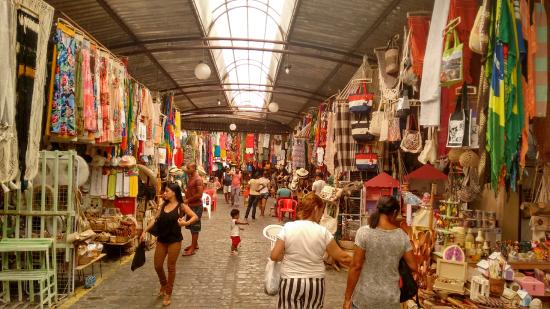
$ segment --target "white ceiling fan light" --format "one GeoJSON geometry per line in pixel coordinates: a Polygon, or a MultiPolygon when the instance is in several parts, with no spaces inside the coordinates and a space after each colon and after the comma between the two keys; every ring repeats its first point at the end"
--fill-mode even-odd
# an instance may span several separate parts
{"type": "Polygon", "coordinates": [[[200,61],[197,65],[194,70],[195,77],[200,80],[205,80],[209,78],[211,74],[211,70],[209,66],[207,64],[202,61],[200,61]]]}
{"type": "Polygon", "coordinates": [[[231,131],[235,131],[237,127],[235,123],[231,123],[229,126],[229,127],[231,131]]]}
{"type": "Polygon", "coordinates": [[[269,112],[274,113],[278,112],[279,111],[279,107],[278,103],[274,102],[270,102],[272,103],[269,103],[268,108],[269,112]]]}

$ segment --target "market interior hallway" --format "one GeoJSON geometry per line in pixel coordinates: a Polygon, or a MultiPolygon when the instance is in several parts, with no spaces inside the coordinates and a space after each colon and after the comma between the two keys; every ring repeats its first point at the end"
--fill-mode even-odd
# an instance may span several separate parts
{"type": "MultiPolygon", "coordinates": [[[[263,285],[264,271],[270,247],[269,241],[262,236],[262,231],[265,226],[277,223],[277,219],[270,216],[261,217],[257,211],[257,220],[249,220],[250,226],[243,226],[245,230],[241,232],[241,243],[238,256],[230,256],[230,208],[223,199],[223,195],[219,195],[217,209],[209,220],[204,213],[199,241],[200,250],[192,257],[179,257],[177,264],[177,274],[172,299],[172,308],[229,308],[233,309],[248,308],[276,308],[277,296],[272,297],[265,294],[263,285]]],[[[162,308],[162,299],[156,296],[159,289],[158,279],[153,267],[153,251],[148,251],[146,264],[134,272],[130,271],[130,264],[124,264],[112,275],[74,304],[71,308],[162,308]]],[[[339,272],[327,269],[327,290],[325,298],[325,308],[342,308],[342,304],[347,272],[343,270],[339,272]]],[[[190,243],[190,233],[184,230],[184,247],[190,243]]],[[[240,205],[242,220],[246,208],[240,205]]],[[[269,200],[266,209],[274,202],[269,200]]]]}

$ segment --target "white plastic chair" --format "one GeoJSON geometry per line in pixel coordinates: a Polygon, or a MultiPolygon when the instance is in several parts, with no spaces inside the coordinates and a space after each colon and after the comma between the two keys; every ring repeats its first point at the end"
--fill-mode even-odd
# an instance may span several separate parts
{"type": "Polygon", "coordinates": [[[204,193],[203,192],[202,199],[203,209],[206,209],[208,213],[208,217],[210,220],[211,216],[212,200],[210,196],[208,194],[204,193]]]}
{"type": "Polygon", "coordinates": [[[266,226],[263,230],[263,236],[267,238],[267,239],[271,241],[271,248],[272,250],[274,246],[277,239],[276,237],[283,227],[283,226],[275,224],[274,224],[266,226]]]}

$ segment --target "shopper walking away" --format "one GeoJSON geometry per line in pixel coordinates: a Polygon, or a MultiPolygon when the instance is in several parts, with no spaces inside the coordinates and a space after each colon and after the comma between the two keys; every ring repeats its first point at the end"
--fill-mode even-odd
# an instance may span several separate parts
{"type": "Polygon", "coordinates": [[[203,210],[202,197],[204,188],[202,179],[198,173],[196,164],[192,163],[187,165],[186,172],[188,176],[188,181],[186,189],[184,203],[188,205],[198,217],[198,220],[192,224],[186,227],[191,232],[192,240],[191,245],[185,248],[183,256],[189,256],[195,254],[195,250],[199,249],[198,242],[199,233],[201,230],[201,219],[203,210]]]}
{"type": "Polygon", "coordinates": [[[407,235],[399,228],[396,219],[400,210],[399,203],[395,198],[386,196],[379,199],[376,212],[370,216],[369,225],[360,228],[357,232],[355,240],[355,250],[352,265],[348,272],[348,278],[345,296],[344,309],[362,308],[399,309],[400,305],[399,273],[398,269],[400,260],[402,256],[413,273],[417,271],[417,264],[414,258],[410,241],[407,235]]]}
{"type": "Polygon", "coordinates": [[[231,199],[232,181],[232,176],[231,176],[229,167],[226,167],[223,174],[222,178],[223,184],[223,192],[226,204],[230,204],[229,203],[231,199]]]}
{"type": "Polygon", "coordinates": [[[231,194],[231,204],[233,208],[236,204],[238,207],[239,203],[239,197],[241,189],[241,182],[242,176],[241,171],[238,169],[232,173],[231,194]]]}
{"type": "Polygon", "coordinates": [[[264,172],[263,176],[258,180],[261,185],[262,185],[262,189],[260,191],[260,199],[259,203],[260,207],[260,214],[263,218],[265,212],[266,204],[269,197],[269,193],[271,181],[269,180],[269,176],[268,172],[264,172]]]}
{"type": "Polygon", "coordinates": [[[326,183],[324,179],[323,174],[319,172],[319,173],[316,174],[314,183],[313,183],[312,187],[312,191],[316,193],[319,196],[322,190],[326,185],[326,183]]]}
{"type": "Polygon", "coordinates": [[[254,175],[249,182],[249,189],[248,204],[245,215],[245,220],[247,220],[251,209],[252,211],[252,219],[255,219],[256,211],[256,207],[258,202],[260,198],[260,192],[263,187],[259,180],[259,175],[254,175]]]}
{"type": "Polygon", "coordinates": [[[232,217],[231,224],[231,232],[230,236],[231,240],[231,254],[238,253],[238,247],[240,243],[241,240],[240,235],[240,230],[243,230],[243,228],[240,228],[239,225],[248,225],[248,223],[246,222],[239,221],[240,213],[241,212],[237,209],[232,209],[230,213],[231,219],[232,217]]]}
{"type": "Polygon", "coordinates": [[[140,238],[141,243],[145,241],[145,235],[156,223],[157,237],[157,242],[154,257],[154,266],[158,276],[161,287],[159,292],[159,296],[163,297],[163,305],[169,305],[173,289],[176,273],[175,269],[183,238],[181,231],[181,226],[189,226],[198,220],[198,216],[194,213],[188,205],[184,204],[180,187],[175,183],[168,183],[163,194],[164,201],[158,214],[155,221],[145,228],[140,238]],[[167,257],[167,262],[168,278],[166,277],[163,264],[167,257]],[[185,215],[187,216],[187,220],[181,218],[185,215]]]}
{"type": "Polygon", "coordinates": [[[278,308],[310,308],[314,309],[323,308],[325,291],[325,267],[323,259],[325,252],[342,264],[349,265],[351,257],[340,248],[329,231],[318,223],[324,212],[324,203],[318,196],[312,193],[305,195],[298,207],[297,216],[299,220],[286,223],[281,231],[277,236],[277,240],[271,252],[271,260],[276,261],[282,261],[281,270],[281,280],[279,292],[278,308]]]}

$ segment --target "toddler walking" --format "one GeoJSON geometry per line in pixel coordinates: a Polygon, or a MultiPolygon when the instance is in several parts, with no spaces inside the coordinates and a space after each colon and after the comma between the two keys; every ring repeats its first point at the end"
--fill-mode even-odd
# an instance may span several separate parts
{"type": "Polygon", "coordinates": [[[248,223],[246,222],[239,221],[240,211],[237,209],[232,209],[230,213],[232,219],[231,222],[231,232],[230,236],[231,240],[231,253],[232,255],[238,252],[238,248],[240,241],[240,230],[245,230],[237,225],[248,225],[248,223]]]}

